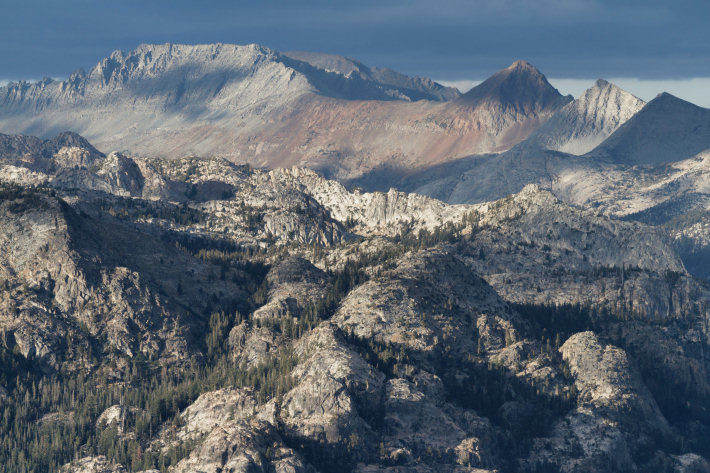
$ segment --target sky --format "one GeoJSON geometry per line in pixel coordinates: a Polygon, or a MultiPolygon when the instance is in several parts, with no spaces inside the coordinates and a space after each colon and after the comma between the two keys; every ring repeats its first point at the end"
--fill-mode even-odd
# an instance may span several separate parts
{"type": "Polygon", "coordinates": [[[606,78],[647,100],[664,90],[710,108],[710,0],[360,0],[356,1],[326,0],[110,0],[3,1],[0,19],[0,80],[36,80],[43,77],[64,78],[80,67],[88,69],[116,49],[129,51],[141,43],[259,43],[281,51],[302,50],[348,55],[372,66],[389,67],[410,75],[426,76],[465,88],[521,58],[538,67],[561,92],[577,95],[600,77],[606,78]]]}

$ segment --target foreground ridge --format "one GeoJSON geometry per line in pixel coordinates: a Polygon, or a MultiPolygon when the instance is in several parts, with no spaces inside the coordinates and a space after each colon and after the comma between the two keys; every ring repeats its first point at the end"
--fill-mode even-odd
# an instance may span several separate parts
{"type": "Polygon", "coordinates": [[[698,471],[709,470],[708,434],[710,288],[689,274],[663,229],[567,204],[535,183],[499,200],[472,205],[451,205],[428,197],[393,190],[371,193],[349,189],[306,168],[258,169],[215,158],[144,159],[120,153],[103,154],[77,135],[62,135],[50,140],[3,135],[0,140],[0,399],[0,471],[228,471],[337,472],[449,471],[453,472],[698,471]]]}

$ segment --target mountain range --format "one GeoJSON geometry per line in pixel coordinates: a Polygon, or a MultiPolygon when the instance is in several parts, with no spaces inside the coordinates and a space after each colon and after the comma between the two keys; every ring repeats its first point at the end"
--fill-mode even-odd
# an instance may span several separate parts
{"type": "Polygon", "coordinates": [[[259,45],[142,45],[132,52],[115,52],[88,72],[78,71],[67,80],[12,83],[0,89],[0,472],[124,473],[129,472],[434,473],[710,472],[710,111],[663,93],[647,103],[601,78],[577,99],[561,95],[533,65],[519,60],[465,93],[341,56],[304,52],[278,52],[259,45]]]}
{"type": "Polygon", "coordinates": [[[355,60],[339,56],[304,52],[281,53],[258,45],[217,45],[142,45],[130,52],[116,51],[87,72],[79,70],[64,81],[44,80],[38,83],[12,83],[0,89],[0,131],[11,134],[24,133],[49,138],[68,129],[81,134],[105,152],[114,150],[155,157],[196,155],[224,157],[236,162],[268,167],[307,166],[329,176],[372,190],[399,184],[396,180],[475,156],[527,148],[526,154],[537,154],[538,149],[583,155],[627,165],[657,164],[687,159],[708,148],[710,130],[706,130],[710,112],[664,93],[648,104],[602,79],[576,100],[561,96],[538,69],[520,60],[463,94],[425,78],[412,78],[388,69],[370,68],[355,60]]]}
{"type": "Polygon", "coordinates": [[[647,103],[601,78],[577,99],[562,96],[534,66],[519,60],[463,94],[425,78],[409,77],[389,69],[371,68],[349,57],[300,51],[282,53],[257,45],[165,45],[142,45],[128,53],[117,51],[86,73],[80,70],[64,81],[45,80],[35,84],[13,82],[0,90],[0,132],[27,133],[49,138],[68,129],[80,133],[105,152],[116,150],[130,154],[157,157],[220,156],[234,162],[269,168],[304,166],[354,187],[384,191],[392,187],[429,196],[451,203],[480,203],[505,197],[529,184],[539,185],[571,204],[598,209],[622,219],[637,214],[653,224],[672,225],[677,247],[692,265],[697,274],[710,275],[704,268],[710,246],[710,238],[695,230],[703,221],[708,193],[703,151],[710,149],[710,111],[664,93],[647,103]]]}
{"type": "Polygon", "coordinates": [[[471,154],[504,150],[521,140],[571,98],[563,98],[535,68],[518,62],[464,95],[426,79],[412,78],[384,69],[371,69],[346,58],[300,53],[282,54],[261,46],[205,45],[144,45],[128,53],[117,51],[86,73],[79,71],[63,82],[47,80],[35,84],[13,83],[0,89],[0,130],[6,133],[21,133],[49,137],[67,129],[77,132],[105,151],[116,150],[160,157],[180,155],[218,156],[259,166],[307,165],[333,177],[355,178],[384,165],[400,169],[417,168],[471,154]],[[519,84],[527,85],[523,94],[513,94],[519,84]]]}
{"type": "Polygon", "coordinates": [[[463,94],[425,78],[409,77],[389,69],[371,68],[351,58],[303,51],[282,53],[257,45],[142,45],[130,52],[117,51],[86,73],[80,69],[67,80],[12,83],[0,89],[0,132],[34,134],[47,139],[68,129],[87,137],[98,149],[152,157],[219,156],[234,162],[269,168],[303,166],[362,190],[386,190],[392,187],[433,197],[451,203],[479,203],[502,198],[531,184],[539,185],[571,204],[597,209],[623,219],[637,214],[653,224],[673,225],[674,238],[687,261],[703,261],[692,265],[704,276],[710,239],[695,230],[702,222],[708,196],[704,151],[710,148],[710,111],[664,93],[647,103],[601,78],[577,99],[562,96],[534,66],[519,60],[463,94]],[[692,202],[692,208],[685,210],[683,202],[692,202]]]}

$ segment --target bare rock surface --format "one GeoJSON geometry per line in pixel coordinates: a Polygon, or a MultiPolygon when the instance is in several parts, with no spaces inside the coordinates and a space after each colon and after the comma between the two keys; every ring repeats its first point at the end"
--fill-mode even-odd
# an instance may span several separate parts
{"type": "MultiPolygon", "coordinates": [[[[547,439],[538,439],[531,463],[538,465],[555,463],[563,471],[576,471],[580,468],[597,469],[606,464],[618,469],[633,469],[635,456],[640,448],[653,443],[652,439],[665,438],[666,442],[671,441],[671,429],[643,382],[638,369],[631,365],[627,354],[621,348],[602,344],[593,332],[583,332],[571,336],[559,349],[574,378],[577,392],[577,408],[556,424],[552,436],[547,439]]],[[[643,457],[640,461],[649,461],[643,457]]]]}
{"type": "MultiPolygon", "coordinates": [[[[597,337],[590,331],[571,336],[560,349],[563,359],[569,364],[578,394],[578,404],[583,407],[613,412],[636,419],[643,418],[648,429],[662,435],[670,433],[668,423],[662,415],[645,385],[637,368],[630,364],[627,354],[617,347],[601,345],[597,337]]],[[[630,426],[621,426],[626,429],[630,426]]]]}
{"type": "Polygon", "coordinates": [[[97,457],[86,457],[66,465],[61,470],[68,473],[125,473],[128,471],[124,466],[112,463],[103,456],[99,456],[97,457]]]}
{"type": "Polygon", "coordinates": [[[293,371],[295,387],[284,395],[281,411],[281,417],[286,428],[296,436],[315,441],[337,444],[354,434],[358,441],[352,446],[369,456],[368,447],[372,447],[372,427],[362,416],[374,405],[380,404],[383,390],[384,376],[373,368],[354,351],[346,345],[332,326],[325,325],[316,329],[296,346],[295,351],[301,361],[293,371]]]}
{"type": "Polygon", "coordinates": [[[194,449],[190,455],[171,468],[172,472],[190,472],[199,471],[213,473],[217,473],[225,471],[235,472],[264,472],[293,473],[310,472],[315,471],[306,465],[298,454],[283,444],[278,436],[267,423],[255,421],[232,421],[223,424],[209,433],[198,447],[194,449]]]}

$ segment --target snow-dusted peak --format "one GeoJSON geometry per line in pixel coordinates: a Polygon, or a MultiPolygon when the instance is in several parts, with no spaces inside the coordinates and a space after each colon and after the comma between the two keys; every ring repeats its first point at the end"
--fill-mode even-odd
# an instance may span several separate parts
{"type": "MultiPolygon", "coordinates": [[[[219,43],[194,45],[174,44],[167,43],[158,45],[142,44],[131,52],[115,51],[96,65],[89,74],[89,80],[101,87],[120,88],[141,80],[162,81],[173,78],[169,88],[181,90],[184,84],[192,80],[200,80],[209,75],[217,76],[216,85],[228,85],[236,80],[248,87],[254,86],[264,94],[258,99],[269,97],[275,91],[283,91],[285,87],[272,77],[264,77],[269,83],[261,81],[260,73],[264,68],[279,69],[275,76],[286,79],[293,92],[311,92],[348,99],[387,100],[447,100],[458,97],[458,92],[425,78],[410,77],[388,69],[369,68],[358,61],[338,56],[315,53],[280,53],[267,47],[256,44],[236,45],[219,43]]],[[[209,87],[209,91],[218,94],[222,90],[209,87]]],[[[148,89],[155,88],[155,84],[149,84],[148,89]]]]}
{"type": "Polygon", "coordinates": [[[588,114],[597,111],[603,112],[605,118],[614,119],[619,118],[624,122],[644,106],[645,102],[617,86],[603,79],[598,79],[592,87],[588,89],[574,102],[578,110],[581,110],[588,114]]]}
{"type": "Polygon", "coordinates": [[[544,125],[531,136],[531,142],[544,148],[579,155],[584,154],[593,149],[608,137],[635,114],[642,109],[645,103],[628,92],[603,79],[599,79],[577,99],[565,106],[544,125]]]}
{"type": "MultiPolygon", "coordinates": [[[[447,100],[457,97],[459,93],[425,78],[409,77],[388,69],[369,68],[357,61],[311,53],[300,56],[283,54],[258,44],[238,45],[220,43],[191,45],[166,43],[162,44],[142,44],[131,51],[116,50],[99,62],[87,72],[80,69],[63,82],[47,80],[32,84],[23,82],[0,87],[0,115],[36,114],[66,108],[87,107],[91,110],[106,107],[117,115],[124,111],[141,114],[171,111],[194,122],[201,119],[209,121],[230,111],[238,113],[241,119],[279,109],[291,100],[308,93],[351,100],[447,100]],[[340,67],[324,67],[338,59],[340,67]]],[[[170,119],[160,119],[165,125],[170,119]]]]}
{"type": "MultiPolygon", "coordinates": [[[[278,53],[259,45],[242,46],[222,44],[185,45],[168,43],[157,45],[143,44],[131,51],[115,51],[100,61],[87,73],[80,70],[61,82],[26,84],[13,84],[0,88],[0,113],[9,117],[26,114],[64,112],[68,109],[84,109],[82,116],[94,114],[93,124],[106,120],[104,110],[114,116],[126,116],[126,127],[136,123],[135,113],[147,121],[151,115],[165,112],[195,119],[208,117],[213,114],[257,109],[261,113],[269,109],[277,109],[292,99],[309,92],[317,92],[314,86],[305,75],[283,64],[278,53]]],[[[171,119],[163,116],[159,121],[164,125],[171,119]]],[[[74,128],[70,122],[62,128],[74,128]]]]}

